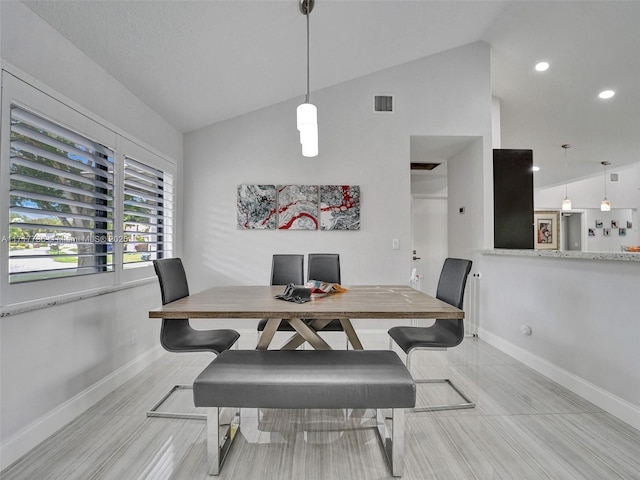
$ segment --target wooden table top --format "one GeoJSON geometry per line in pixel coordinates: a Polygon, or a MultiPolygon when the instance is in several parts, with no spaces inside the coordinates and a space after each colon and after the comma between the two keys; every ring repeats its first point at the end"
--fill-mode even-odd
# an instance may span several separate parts
{"type": "Polygon", "coordinates": [[[401,285],[357,285],[345,287],[349,292],[331,294],[302,304],[276,299],[275,295],[283,292],[285,286],[230,286],[214,287],[175,301],[149,312],[149,318],[313,318],[318,319],[349,318],[443,318],[459,319],[464,318],[464,312],[459,309],[410,287],[401,285]]]}

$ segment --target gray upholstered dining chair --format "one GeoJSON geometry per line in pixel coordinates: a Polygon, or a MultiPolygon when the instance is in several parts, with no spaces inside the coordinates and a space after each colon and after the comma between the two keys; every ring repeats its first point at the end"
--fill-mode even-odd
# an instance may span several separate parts
{"type": "MultiPolygon", "coordinates": [[[[400,326],[391,328],[388,332],[390,336],[390,349],[393,345],[392,340],[407,354],[406,366],[410,370],[412,355],[418,350],[445,350],[459,345],[464,337],[464,319],[437,319],[433,325],[425,327],[400,326]]],[[[436,298],[461,309],[463,305],[464,296],[467,278],[473,262],[465,259],[447,258],[444,263],[437,287],[436,298]]],[[[437,379],[425,379],[417,378],[415,383],[448,383],[462,398],[464,403],[427,406],[416,406],[413,411],[417,412],[428,411],[472,408],[476,406],[449,378],[437,379]]]]}
{"type": "MultiPolygon", "coordinates": [[[[304,255],[300,254],[274,254],[272,258],[271,279],[271,285],[287,285],[292,283],[296,285],[302,285],[304,282],[304,255]]],[[[279,324],[278,331],[294,332],[295,331],[289,323],[285,321],[279,324]]],[[[262,319],[258,322],[257,329],[258,332],[262,332],[266,325],[268,319],[262,319]]]]}
{"type": "MultiPolygon", "coordinates": [[[[308,253],[307,270],[307,281],[316,280],[331,283],[341,284],[341,279],[340,258],[339,254],[325,253],[308,253]]],[[[317,330],[320,332],[340,332],[344,331],[339,319],[333,319],[325,326],[317,330]]],[[[347,349],[349,343],[347,339],[347,349]]]]}
{"type": "MultiPolygon", "coordinates": [[[[211,352],[217,354],[232,347],[240,336],[237,331],[230,329],[198,330],[192,328],[189,323],[189,319],[162,319],[160,338],[161,344],[168,352],[211,352]]],[[[163,305],[179,299],[189,295],[189,291],[186,274],[180,257],[154,260],[154,268],[159,281],[163,305]]],[[[206,414],[193,414],[158,411],[159,407],[178,389],[193,389],[192,385],[175,385],[152,409],[147,412],[147,416],[152,417],[206,419],[206,414]]]]}

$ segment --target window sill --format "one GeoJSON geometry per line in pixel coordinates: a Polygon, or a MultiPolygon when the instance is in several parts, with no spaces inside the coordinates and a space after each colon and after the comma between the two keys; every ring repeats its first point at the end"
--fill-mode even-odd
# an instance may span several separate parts
{"type": "Polygon", "coordinates": [[[7,317],[42,309],[82,300],[108,294],[157,282],[157,278],[154,274],[154,276],[123,283],[116,286],[98,288],[69,294],[12,304],[0,307],[0,318],[7,317]]]}

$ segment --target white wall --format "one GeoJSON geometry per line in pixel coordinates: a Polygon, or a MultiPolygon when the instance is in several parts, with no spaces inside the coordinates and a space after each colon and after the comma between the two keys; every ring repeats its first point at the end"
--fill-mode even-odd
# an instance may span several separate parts
{"type": "Polygon", "coordinates": [[[480,292],[480,338],[489,341],[503,350],[640,429],[640,350],[638,346],[640,338],[640,323],[637,316],[640,311],[640,263],[552,258],[480,255],[477,266],[482,273],[480,292]],[[529,325],[533,332],[531,336],[522,335],[519,328],[523,324],[529,325]]]}
{"type": "MultiPolygon", "coordinates": [[[[1,470],[129,378],[158,355],[159,321],[147,319],[148,310],[160,304],[159,290],[153,272],[149,269],[151,283],[96,297],[0,318],[0,426],[1,470]],[[134,329],[138,340],[132,345],[130,341],[134,329]]],[[[182,158],[182,135],[34,14],[23,3],[0,1],[1,55],[3,66],[40,87],[62,94],[86,113],[95,114],[121,133],[136,139],[153,151],[180,165],[182,158]]],[[[39,282],[34,288],[47,289],[47,282],[39,282]]]]}
{"type": "Polygon", "coordinates": [[[449,195],[448,210],[448,256],[459,258],[472,258],[473,250],[482,249],[485,243],[485,215],[484,204],[490,201],[492,189],[485,189],[482,181],[484,165],[481,158],[490,158],[492,151],[486,142],[479,138],[470,144],[470,146],[447,161],[448,191],[449,195]],[[460,213],[460,208],[464,208],[464,213],[460,213]],[[488,197],[483,201],[484,196],[488,197]]]}
{"type": "MultiPolygon", "coordinates": [[[[295,121],[295,109],[300,100],[289,101],[190,133],[185,136],[185,183],[189,189],[185,213],[185,230],[193,233],[185,241],[185,258],[194,290],[222,284],[268,284],[273,253],[338,252],[341,256],[343,284],[407,283],[411,268],[410,135],[471,135],[486,138],[485,145],[490,145],[491,127],[491,102],[489,78],[489,49],[485,43],[477,43],[386,70],[311,94],[319,112],[319,157],[302,158],[295,121]],[[242,231],[236,228],[236,186],[245,183],[276,184],[358,184],[361,189],[361,229],[357,231],[242,231]],[[392,114],[372,113],[373,93],[393,93],[396,111],[392,114]],[[400,239],[400,250],[392,250],[392,238],[400,239]]],[[[465,193],[465,204],[482,204],[482,187],[480,183],[477,190],[465,193]]],[[[483,244],[482,240],[471,236],[460,239],[465,248],[483,244]]],[[[389,328],[389,323],[370,322],[365,325],[370,328],[389,328]]],[[[482,169],[483,153],[481,148],[476,159],[482,169]]],[[[248,321],[243,327],[255,328],[255,321],[248,321]]]]}

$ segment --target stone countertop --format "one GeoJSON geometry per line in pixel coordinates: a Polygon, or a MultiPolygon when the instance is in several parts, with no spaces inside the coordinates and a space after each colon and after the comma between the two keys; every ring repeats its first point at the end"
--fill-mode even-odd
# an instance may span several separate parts
{"type": "Polygon", "coordinates": [[[628,252],[593,252],[571,251],[549,250],[519,249],[487,249],[480,252],[485,255],[529,256],[534,257],[573,259],[590,260],[613,261],[640,262],[640,253],[628,252]]]}

